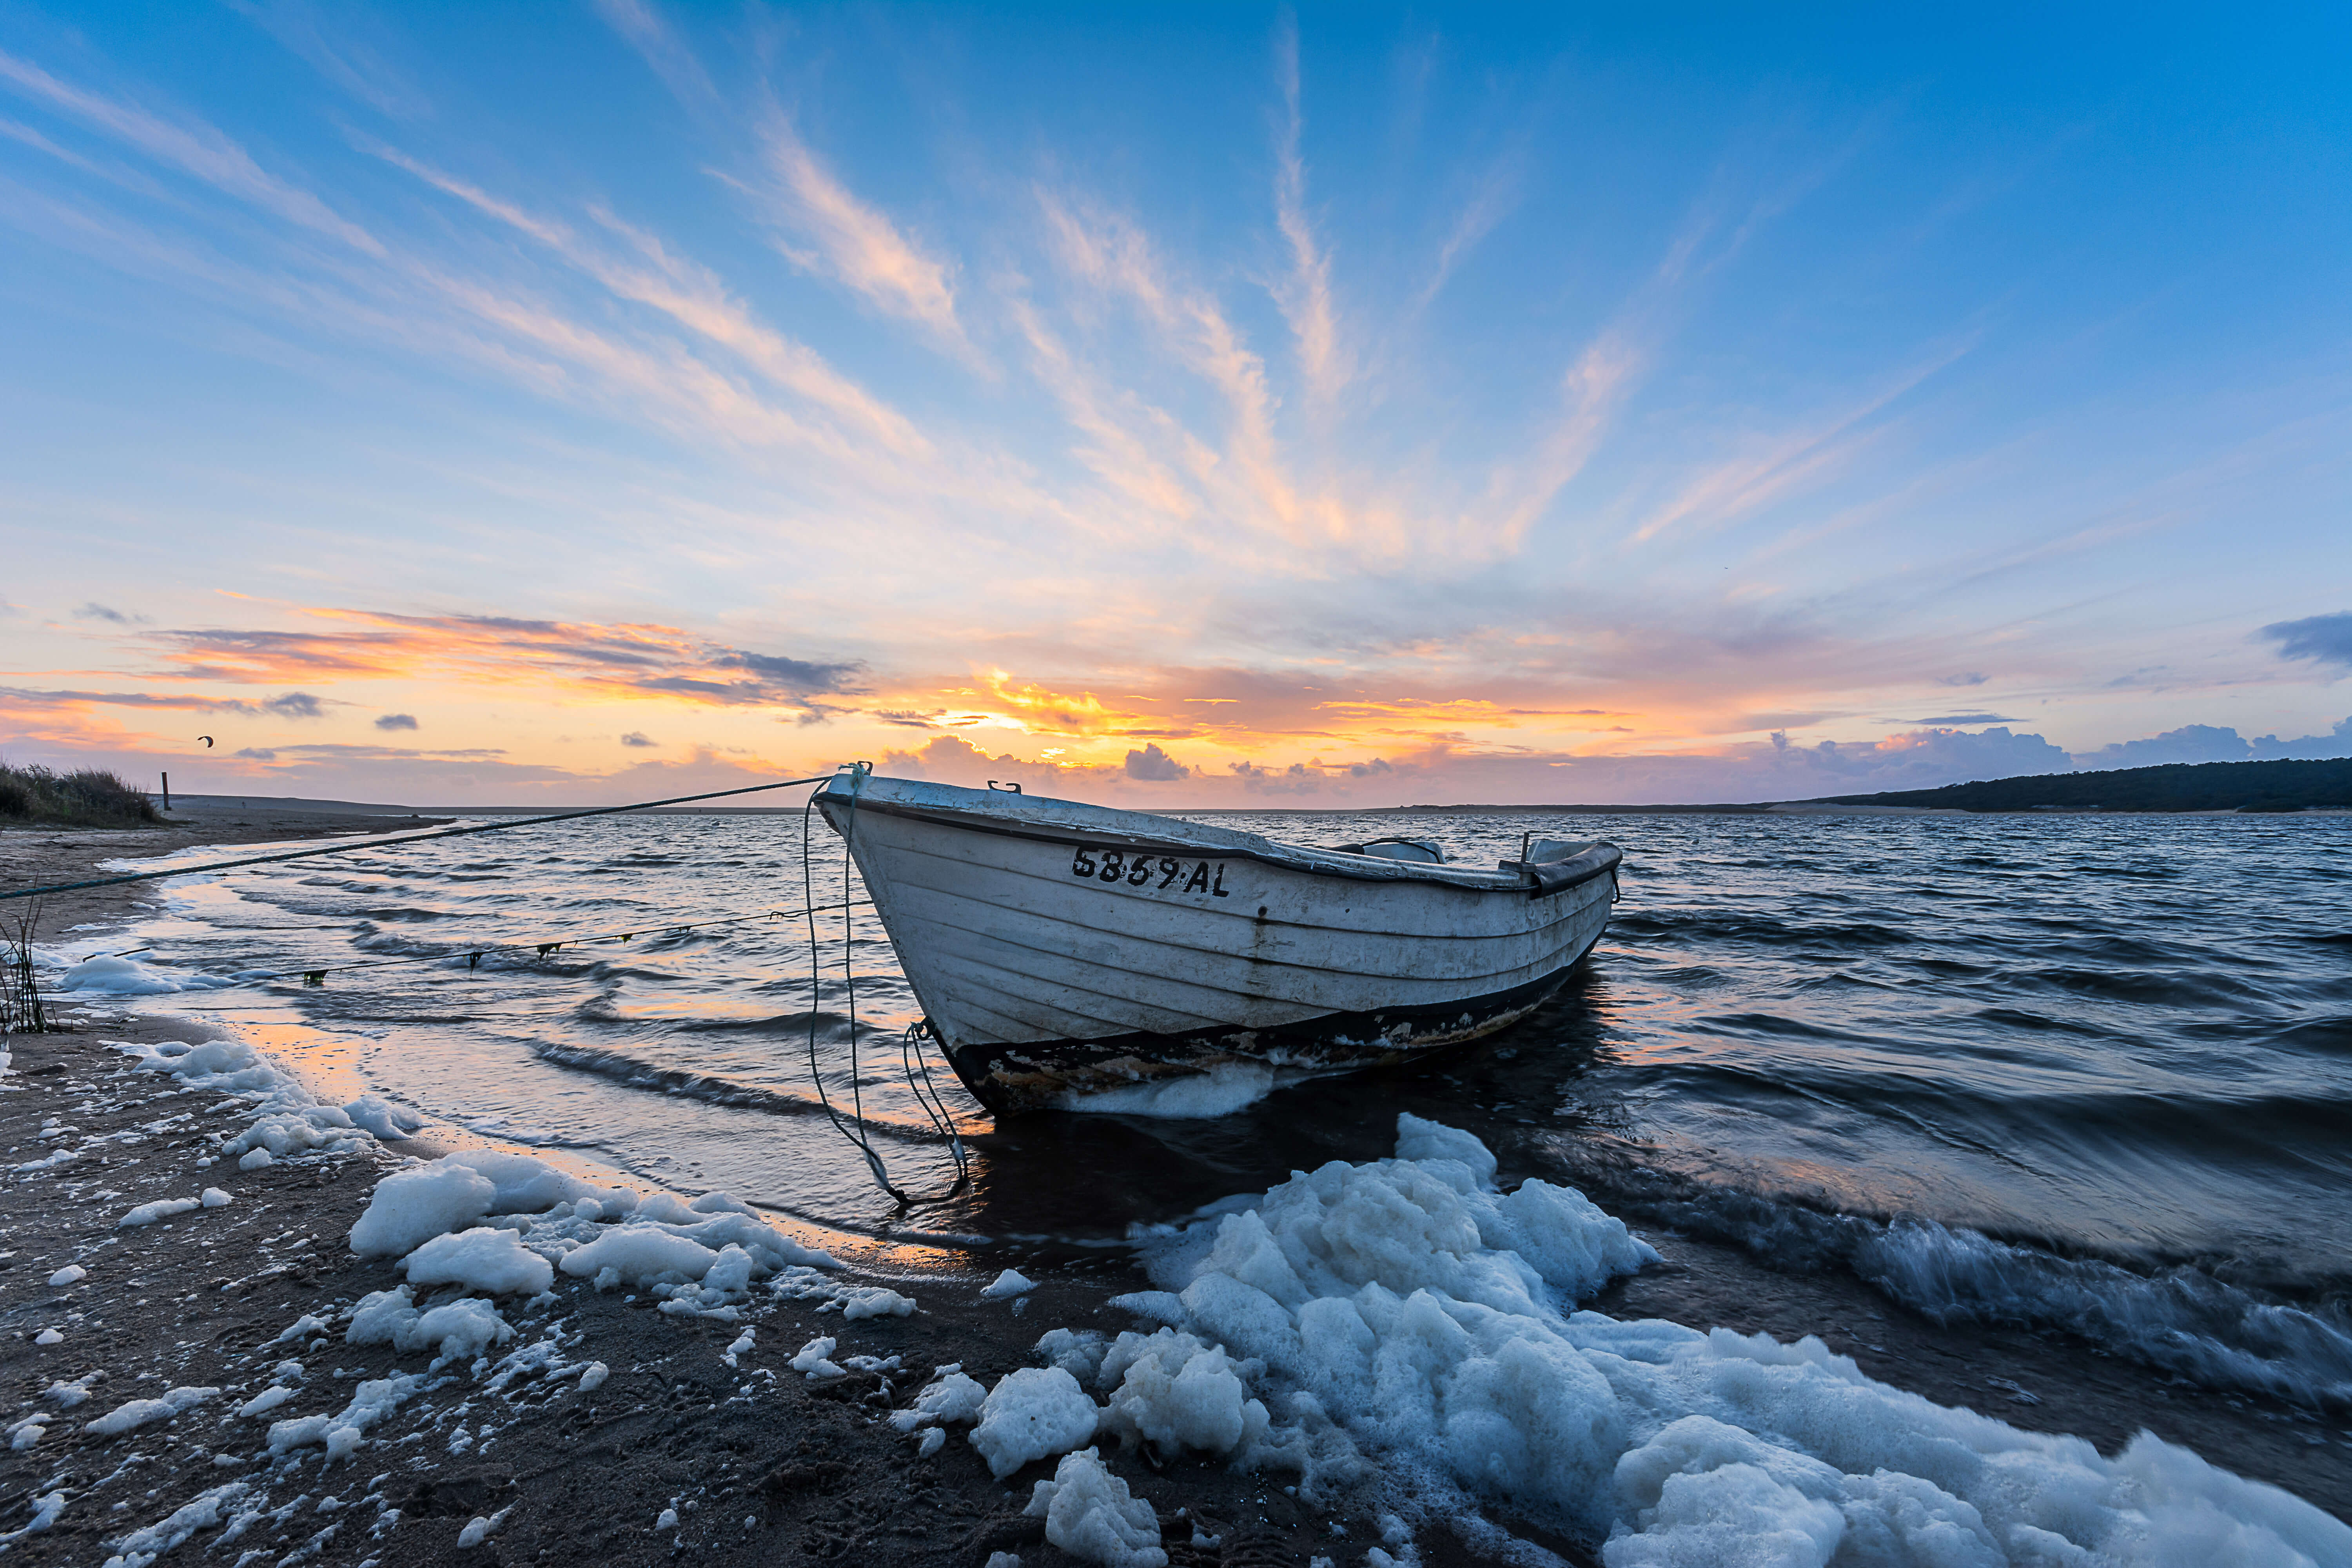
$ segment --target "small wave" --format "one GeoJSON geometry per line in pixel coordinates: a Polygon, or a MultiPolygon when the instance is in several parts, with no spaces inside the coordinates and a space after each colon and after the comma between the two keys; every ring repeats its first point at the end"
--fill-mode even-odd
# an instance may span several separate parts
{"type": "Polygon", "coordinates": [[[2268,999],[2262,988],[2216,972],[2123,972],[2060,966],[2021,971],[2014,977],[2018,984],[2132,1003],[2192,1006],[2268,999]]]}
{"type": "Polygon", "coordinates": [[[2337,1016],[2308,1020],[2272,1035],[2265,1043],[2272,1046],[2330,1055],[2352,1055],[2352,1016],[2337,1016]]]}
{"type": "MultiPolygon", "coordinates": [[[[697,1100],[708,1104],[792,1116],[824,1116],[827,1108],[815,1098],[745,1083],[719,1075],[657,1066],[619,1052],[554,1042],[539,1042],[530,1047],[534,1055],[550,1064],[598,1076],[631,1088],[697,1100]]],[[[944,1137],[928,1126],[902,1124],[868,1115],[863,1123],[870,1133],[914,1142],[942,1142],[944,1137]]]]}
{"type": "MultiPolygon", "coordinates": [[[[814,1022],[823,1041],[844,1037],[849,1021],[845,1014],[827,1010],[812,1014],[806,1011],[752,1017],[692,1019],[677,1021],[669,1026],[681,1033],[741,1034],[804,1037],[814,1022]]],[[[861,1035],[882,1033],[879,1029],[865,1028],[861,1035]]]]}
{"type": "Polygon", "coordinates": [[[2336,1296],[2302,1305],[2224,1281],[2190,1265],[2143,1274],[2101,1259],[2075,1258],[1911,1215],[1884,1221],[1774,1202],[1752,1194],[1691,1187],[1675,1194],[1612,1194],[1608,1205],[1705,1239],[1735,1245],[1776,1267],[1798,1270],[1841,1267],[1931,1321],[2062,1329],[2111,1352],[2210,1386],[2261,1393],[2315,1409],[2352,1410],[2352,1314],[2336,1296]]]}
{"type": "Polygon", "coordinates": [[[1873,1037],[1811,1021],[1754,1011],[1733,1014],[1706,1016],[1693,1021],[1693,1030],[1747,1037],[1759,1036],[1852,1044],[1872,1044],[1873,1037]]]}
{"type": "Polygon", "coordinates": [[[2269,1394],[2305,1405],[2352,1409],[2352,1321],[2339,1302],[2311,1309],[2273,1300],[2187,1266],[2147,1277],[2100,1260],[2069,1258],[1916,1218],[1902,1218],[1864,1237],[1853,1254],[1855,1272],[1932,1320],[2058,1326],[2210,1386],[2238,1387],[2269,1394]]]}
{"type": "MultiPolygon", "coordinates": [[[[772,1037],[796,1044],[805,1040],[814,1023],[819,1043],[829,1046],[849,1042],[849,1016],[840,1011],[823,1009],[762,1016],[680,1016],[671,1013],[661,1017],[662,1029],[671,1034],[772,1037]]],[[[573,1009],[573,1016],[584,1022],[628,1026],[644,1023],[612,996],[598,996],[585,1000],[573,1009]]],[[[883,1044],[898,1032],[867,1020],[858,1022],[857,1038],[861,1045],[883,1044]]]]}
{"type": "Polygon", "coordinates": [[[1911,967],[1931,974],[1957,978],[1979,976],[1994,972],[1994,966],[1988,963],[1969,962],[1948,958],[1919,956],[1904,961],[1911,967]]]}
{"type": "Polygon", "coordinates": [[[2106,965],[2158,966],[2205,962],[2206,955],[2180,944],[2142,937],[2111,934],[2062,941],[2048,947],[2051,955],[2106,965]]]}
{"type": "Polygon", "coordinates": [[[1635,913],[1614,916],[1610,928],[1613,934],[1629,938],[1654,937],[1745,941],[1780,945],[1801,945],[1832,949],[1849,947],[1879,947],[1907,944],[1918,940],[1908,931],[1873,922],[1787,922],[1767,918],[1672,913],[1635,913]]]}
{"type": "Polygon", "coordinates": [[[2185,874],[2180,868],[2172,866],[2125,865],[2085,865],[2075,868],[2076,874],[2094,877],[2112,877],[2136,880],[2162,881],[2179,880],[2185,874]]]}
{"type": "Polygon", "coordinates": [[[1989,1023],[2038,1032],[2057,1032],[2093,1037],[2110,1037],[2114,1032],[2078,1019],[2061,1018],[2006,1006],[1992,1006],[1979,1010],[1976,1016],[1989,1023]]]}

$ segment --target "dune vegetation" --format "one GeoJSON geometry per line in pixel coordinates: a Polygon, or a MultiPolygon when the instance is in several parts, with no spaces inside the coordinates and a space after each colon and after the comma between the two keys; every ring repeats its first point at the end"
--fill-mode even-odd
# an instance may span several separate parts
{"type": "Polygon", "coordinates": [[[37,765],[18,767],[0,763],[0,821],[35,822],[94,826],[135,826],[161,824],[163,818],[147,794],[113,773],[90,768],[65,774],[37,765]]]}

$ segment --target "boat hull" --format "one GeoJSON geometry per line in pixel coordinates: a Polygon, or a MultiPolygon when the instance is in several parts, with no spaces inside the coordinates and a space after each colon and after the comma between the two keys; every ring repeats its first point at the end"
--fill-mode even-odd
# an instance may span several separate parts
{"type": "Polygon", "coordinates": [[[999,1114],[1068,1104],[1090,1095],[1246,1063],[1304,1077],[1391,1065],[1495,1033],[1528,1016],[1562,986],[1582,952],[1549,975],[1493,994],[1447,1003],[1326,1015],[1292,1025],[1258,1028],[1230,1027],[1183,1034],[1137,1034],[1093,1039],[946,1047],[946,1054],[960,1080],[980,1103],[999,1114]]]}
{"type": "Polygon", "coordinates": [[[1066,1103],[1070,1098],[1243,1062],[1313,1074],[1390,1063],[1494,1032],[1535,1009],[1600,937],[1613,890],[1614,848],[1548,891],[1522,874],[1414,867],[1273,844],[1251,836],[1150,816],[847,774],[815,797],[829,822],[845,838],[916,994],[961,1081],[985,1107],[1001,1113],[1066,1103]]]}

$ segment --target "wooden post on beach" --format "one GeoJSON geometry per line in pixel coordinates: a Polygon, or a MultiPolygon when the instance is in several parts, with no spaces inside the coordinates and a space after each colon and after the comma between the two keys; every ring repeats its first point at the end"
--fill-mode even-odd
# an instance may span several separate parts
{"type": "Polygon", "coordinates": [[[168,771],[161,773],[162,781],[162,790],[163,800],[163,809],[167,814],[171,809],[168,771]]]}

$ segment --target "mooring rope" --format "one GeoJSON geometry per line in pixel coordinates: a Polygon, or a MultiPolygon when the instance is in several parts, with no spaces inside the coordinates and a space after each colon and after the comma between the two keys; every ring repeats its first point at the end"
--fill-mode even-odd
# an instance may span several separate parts
{"type": "Polygon", "coordinates": [[[957,1179],[950,1192],[959,1191],[970,1181],[967,1156],[952,1116],[933,1080],[922,1043],[926,1037],[938,1038],[937,1030],[927,1017],[909,1024],[901,1035],[902,1070],[906,1072],[908,1084],[930,1120],[934,1131],[945,1137],[957,1169],[957,1179]]]}
{"type": "MultiPolygon", "coordinates": [[[[326,974],[381,967],[443,963],[467,959],[469,971],[489,953],[530,950],[543,958],[568,947],[586,947],[611,942],[628,942],[639,936],[670,935],[709,928],[760,921],[802,918],[802,912],[780,907],[694,921],[647,921],[627,928],[575,936],[560,931],[511,941],[461,944],[437,953],[324,964],[307,964],[281,971],[257,971],[236,967],[236,961],[213,961],[207,968],[238,981],[261,982],[300,975],[306,984],[321,984],[326,974]]],[[[151,946],[90,957],[125,958],[157,951],[151,946]]],[[[872,902],[862,899],[844,905],[820,906],[819,912],[872,902]]],[[[336,925],[299,928],[306,930],[342,930],[336,925]]]]}
{"type": "MultiPolygon", "coordinates": [[[[966,1153],[950,1118],[945,1130],[958,1174],[946,1190],[923,1198],[914,1198],[892,1183],[884,1162],[866,1135],[856,1019],[854,947],[854,917],[848,912],[851,903],[844,902],[843,959],[853,1107],[848,1126],[831,1100],[817,1058],[818,1010],[822,987],[820,950],[814,901],[813,820],[817,791],[803,805],[803,869],[811,957],[812,993],[806,1050],[812,1082],[833,1127],[861,1151],[877,1184],[903,1209],[947,1202],[969,1184],[966,1153]]],[[[856,795],[853,786],[841,837],[844,845],[843,889],[845,900],[855,866],[853,855],[856,795]]],[[[939,1129],[939,1120],[909,1070],[908,1086],[939,1129]]],[[[866,770],[862,763],[850,770],[861,783],[866,770]]],[[[927,1064],[923,1070],[924,1085],[929,1084],[927,1064]]],[[[906,1037],[902,1036],[902,1066],[905,1060],[906,1037]]]]}
{"type": "MultiPolygon", "coordinates": [[[[852,1128],[845,1125],[830,1098],[817,1058],[818,1021],[822,993],[822,961],[814,900],[813,834],[815,794],[804,803],[802,851],[804,902],[811,963],[812,986],[806,1050],[812,1083],[833,1127],[860,1150],[875,1179],[903,1208],[912,1201],[890,1182],[886,1165],[865,1134],[861,1098],[852,1128]]],[[[854,1010],[850,1016],[849,1036],[851,1083],[855,1093],[859,1077],[854,1010]]],[[[845,868],[843,892],[849,891],[845,868]]],[[[845,952],[845,969],[851,960],[845,952]]],[[[854,985],[850,1000],[854,1009],[854,985]]],[[[848,849],[845,834],[845,855],[848,849]]]]}
{"type": "MultiPolygon", "coordinates": [[[[866,1133],[857,1034],[853,910],[874,900],[850,898],[856,797],[853,789],[843,839],[843,901],[820,907],[814,903],[812,837],[815,794],[803,806],[803,910],[810,947],[812,986],[806,1053],[812,1081],[832,1126],[861,1151],[877,1183],[904,1209],[949,1200],[970,1184],[969,1161],[959,1132],[930,1073],[920,1039],[934,1033],[927,1019],[908,1026],[900,1038],[908,1087],[935,1129],[947,1138],[958,1174],[945,1192],[918,1200],[896,1186],[866,1133]],[[844,914],[843,959],[853,1110],[847,1125],[830,1098],[817,1058],[818,1017],[824,971],[816,915],[836,910],[844,914]]],[[[837,773],[678,797],[430,831],[400,837],[372,837],[298,850],[157,869],[64,884],[0,891],[0,900],[23,899],[173,877],[199,875],[335,854],[394,849],[451,838],[688,804],[832,780],[837,773]]],[[[631,939],[643,932],[673,932],[758,920],[785,918],[787,910],[774,909],[691,922],[642,924],[629,930],[536,942],[487,943],[435,955],[358,961],[243,977],[266,981],[300,974],[305,984],[322,984],[329,973],[419,963],[443,963],[463,956],[473,969],[488,952],[531,949],[543,958],[567,946],[631,939]]],[[[852,771],[862,781],[867,766],[859,763],[852,771]]]]}
{"type": "Polygon", "coordinates": [[[180,866],[89,880],[36,888],[0,891],[0,900],[37,897],[171,877],[201,874],[327,855],[365,850],[402,848],[417,844],[547,824],[664,807],[823,782],[831,777],[830,773],[678,797],[430,831],[404,837],[367,838],[306,849],[190,866],[180,866]]]}

